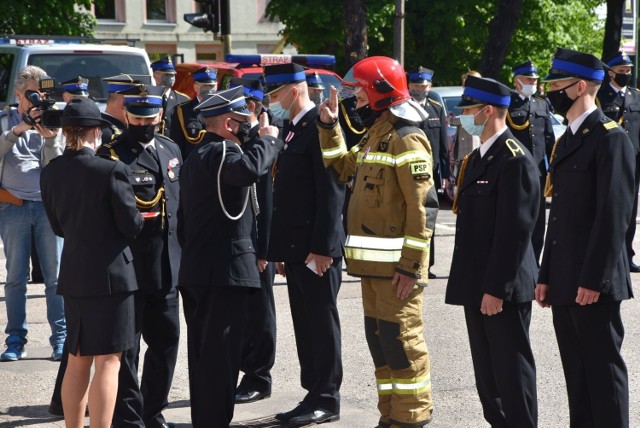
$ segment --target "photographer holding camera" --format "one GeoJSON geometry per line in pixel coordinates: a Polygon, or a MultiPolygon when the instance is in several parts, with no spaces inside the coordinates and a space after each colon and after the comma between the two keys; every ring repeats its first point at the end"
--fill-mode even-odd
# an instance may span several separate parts
{"type": "Polygon", "coordinates": [[[7,316],[6,339],[7,350],[0,355],[0,361],[15,361],[26,357],[25,345],[27,341],[26,302],[26,292],[32,236],[36,246],[44,278],[48,321],[51,328],[50,344],[53,349],[52,359],[59,360],[62,355],[62,349],[66,336],[66,326],[62,297],[57,295],[58,273],[63,239],[54,235],[44,210],[40,190],[40,175],[43,167],[52,159],[63,152],[57,129],[46,129],[40,121],[43,109],[51,107],[51,102],[41,90],[41,80],[52,85],[53,81],[40,67],[28,66],[19,71],[15,84],[18,106],[0,113],[0,125],[2,132],[0,136],[0,236],[4,244],[7,272],[5,291],[7,316]]]}

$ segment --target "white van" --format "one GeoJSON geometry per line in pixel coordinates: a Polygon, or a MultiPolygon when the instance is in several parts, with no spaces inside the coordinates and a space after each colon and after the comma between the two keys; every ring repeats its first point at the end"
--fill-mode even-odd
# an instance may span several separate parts
{"type": "Polygon", "coordinates": [[[62,90],[61,83],[79,76],[89,79],[89,94],[103,109],[108,95],[107,85],[100,79],[124,73],[151,76],[149,59],[145,50],[124,45],[116,45],[83,43],[78,39],[41,36],[44,38],[21,38],[21,35],[0,39],[0,108],[16,103],[14,85],[15,77],[19,70],[28,65],[35,65],[45,70],[56,82],[54,97],[58,103],[62,101],[62,90]]]}

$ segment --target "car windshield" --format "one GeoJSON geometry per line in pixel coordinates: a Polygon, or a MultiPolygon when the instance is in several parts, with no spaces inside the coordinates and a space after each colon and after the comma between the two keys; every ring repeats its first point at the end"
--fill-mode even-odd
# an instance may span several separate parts
{"type": "Polygon", "coordinates": [[[46,71],[48,75],[55,79],[56,87],[53,95],[56,101],[62,101],[62,83],[80,76],[89,80],[89,94],[94,100],[105,102],[108,94],[107,84],[100,79],[125,73],[126,74],[149,75],[149,69],[143,57],[137,55],[113,54],[99,52],[93,53],[89,52],[80,54],[75,52],[55,54],[51,53],[31,55],[28,60],[29,65],[35,65],[46,71]]]}
{"type": "Polygon", "coordinates": [[[461,97],[459,96],[450,96],[448,97],[442,97],[446,108],[447,113],[448,112],[452,112],[457,116],[461,114],[463,110],[457,105],[461,102],[461,97]]]}

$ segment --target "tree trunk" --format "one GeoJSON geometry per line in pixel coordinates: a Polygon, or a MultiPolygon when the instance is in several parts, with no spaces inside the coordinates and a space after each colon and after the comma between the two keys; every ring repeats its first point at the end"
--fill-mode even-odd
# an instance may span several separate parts
{"type": "Polygon", "coordinates": [[[500,0],[498,4],[497,12],[493,19],[489,22],[489,36],[482,55],[479,66],[479,70],[483,77],[498,78],[510,43],[518,24],[522,6],[522,0],[500,0]]]}
{"type": "Polygon", "coordinates": [[[623,12],[624,4],[626,0],[607,0],[607,13],[603,46],[602,58],[607,58],[615,54],[620,49],[623,12]]]}
{"type": "Polygon", "coordinates": [[[367,56],[367,43],[366,0],[344,0],[343,15],[345,34],[344,46],[345,48],[345,69],[350,69],[354,64],[367,56]]]}

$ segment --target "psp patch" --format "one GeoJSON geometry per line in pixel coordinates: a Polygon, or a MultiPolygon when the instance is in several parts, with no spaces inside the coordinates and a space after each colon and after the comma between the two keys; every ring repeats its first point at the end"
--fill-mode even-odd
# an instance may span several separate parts
{"type": "Polygon", "coordinates": [[[427,179],[431,178],[431,172],[429,164],[427,161],[421,161],[419,162],[410,163],[410,167],[411,173],[414,179],[414,180],[427,179]]]}

